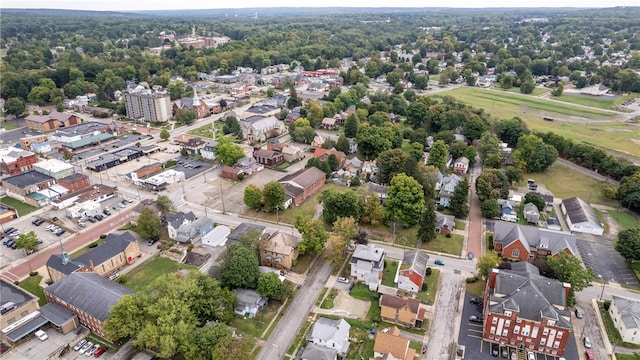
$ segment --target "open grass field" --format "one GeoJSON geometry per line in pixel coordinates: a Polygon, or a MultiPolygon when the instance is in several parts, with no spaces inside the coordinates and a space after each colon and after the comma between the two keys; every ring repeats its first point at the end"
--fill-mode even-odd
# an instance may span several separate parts
{"type": "Polygon", "coordinates": [[[40,274],[35,276],[31,276],[20,282],[19,286],[23,289],[38,297],[39,299],[39,306],[44,306],[47,302],[44,292],[44,289],[39,285],[43,277],[40,274]]]}
{"type": "MultiPolygon", "coordinates": [[[[545,93],[550,92],[550,90],[546,88],[542,87],[535,87],[532,93],[527,95],[532,96],[538,96],[545,93]]],[[[520,88],[518,87],[513,87],[509,89],[500,89],[499,87],[495,87],[492,89],[496,90],[508,92],[513,93],[520,94],[520,88]]]]}
{"type": "Polygon", "coordinates": [[[0,198],[0,202],[9,206],[15,208],[18,213],[19,216],[24,216],[36,210],[36,208],[32,206],[12,198],[11,198],[7,196],[0,198]]]}
{"type": "Polygon", "coordinates": [[[538,183],[543,184],[547,189],[553,193],[554,197],[563,199],[577,196],[590,203],[606,205],[615,207],[618,205],[616,201],[605,198],[602,194],[600,187],[601,182],[586,176],[579,172],[575,171],[556,162],[543,173],[525,173],[522,178],[526,179],[530,178],[533,179],[538,183]]]}
{"type": "Polygon", "coordinates": [[[618,96],[614,98],[610,97],[601,97],[580,95],[568,93],[565,93],[559,97],[556,97],[553,99],[569,103],[583,105],[597,108],[614,110],[618,106],[633,98],[640,97],[640,94],[636,93],[632,93],[628,95],[618,96]]]}
{"type": "Polygon", "coordinates": [[[435,296],[437,292],[437,288],[440,274],[440,270],[432,268],[432,272],[431,275],[425,277],[424,282],[427,286],[426,291],[421,291],[417,294],[417,298],[421,300],[424,303],[430,305],[434,304],[435,300],[435,296]]]}
{"type": "MultiPolygon", "coordinates": [[[[214,137],[212,131],[212,125],[208,124],[192,130],[187,131],[188,134],[196,136],[211,139],[215,138],[214,137]]],[[[221,127],[216,127],[216,130],[217,134],[221,134],[221,128],[223,127],[219,126],[221,127]]],[[[215,123],[216,125],[219,123],[215,123]]]]}
{"type": "Polygon", "coordinates": [[[447,237],[443,235],[438,234],[435,239],[427,243],[422,245],[422,249],[432,251],[450,254],[456,256],[460,256],[462,251],[463,240],[464,240],[462,236],[457,234],[451,234],[451,237],[447,237]]]}
{"type": "Polygon", "coordinates": [[[139,265],[136,269],[127,275],[127,280],[123,285],[137,292],[143,291],[151,286],[155,279],[163,275],[175,272],[182,269],[195,270],[195,267],[178,263],[170,259],[162,257],[154,257],[139,265]]]}
{"type": "Polygon", "coordinates": [[[628,212],[624,211],[607,210],[607,213],[613,217],[621,228],[621,230],[624,230],[640,226],[640,221],[632,214],[628,212]]]}
{"type": "Polygon", "coordinates": [[[640,360],[640,352],[637,353],[632,355],[630,354],[625,354],[617,353],[615,354],[617,360],[640,360]]]}
{"type": "Polygon", "coordinates": [[[478,88],[463,87],[440,93],[436,96],[452,96],[459,101],[472,106],[483,109],[494,117],[500,119],[507,119],[517,116],[524,120],[532,131],[551,131],[576,141],[588,143],[604,148],[635,156],[640,158],[640,132],[635,125],[614,120],[619,119],[618,115],[595,108],[585,108],[571,104],[501,91],[484,90],[478,88]],[[543,121],[544,116],[554,117],[556,121],[543,121]]]}

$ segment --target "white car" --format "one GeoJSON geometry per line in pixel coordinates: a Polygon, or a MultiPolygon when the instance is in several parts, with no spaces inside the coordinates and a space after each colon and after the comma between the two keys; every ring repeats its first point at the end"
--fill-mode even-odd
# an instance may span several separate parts
{"type": "Polygon", "coordinates": [[[82,340],[73,347],[74,351],[78,351],[88,342],[86,341],[88,340],[84,339],[82,340]]]}
{"type": "Polygon", "coordinates": [[[533,352],[528,352],[527,356],[527,360],[536,360],[535,355],[533,352]]]}
{"type": "Polygon", "coordinates": [[[97,351],[100,346],[99,344],[96,344],[88,350],[87,350],[85,354],[88,358],[89,357],[93,355],[95,351],[97,351]]]}
{"type": "Polygon", "coordinates": [[[79,350],[79,354],[85,354],[87,351],[93,347],[93,343],[92,342],[88,342],[79,350]]]}
{"type": "Polygon", "coordinates": [[[48,335],[43,330],[38,330],[35,334],[34,333],[35,337],[42,341],[44,341],[48,339],[48,335]]]}
{"type": "Polygon", "coordinates": [[[341,283],[347,284],[349,283],[349,279],[345,277],[340,277],[336,280],[341,283]]]}

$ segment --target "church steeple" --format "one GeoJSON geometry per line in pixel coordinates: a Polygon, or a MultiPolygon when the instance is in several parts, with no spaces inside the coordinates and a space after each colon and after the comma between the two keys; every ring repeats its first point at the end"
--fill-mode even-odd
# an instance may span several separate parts
{"type": "Polygon", "coordinates": [[[62,243],[59,239],[61,251],[62,265],[67,265],[69,262],[71,260],[69,255],[64,248],[62,243]]]}
{"type": "Polygon", "coordinates": [[[196,90],[194,90],[194,94],[192,102],[193,103],[193,107],[196,107],[200,105],[200,100],[199,98],[196,90]]]}

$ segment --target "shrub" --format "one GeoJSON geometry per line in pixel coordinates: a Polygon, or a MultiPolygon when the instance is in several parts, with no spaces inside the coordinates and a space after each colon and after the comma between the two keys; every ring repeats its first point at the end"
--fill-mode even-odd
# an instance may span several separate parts
{"type": "Polygon", "coordinates": [[[108,236],[106,234],[102,234],[98,237],[101,239],[104,239],[108,236]]]}
{"type": "Polygon", "coordinates": [[[187,248],[187,252],[191,252],[193,250],[194,246],[193,244],[189,244],[187,248]]]}
{"type": "MultiPolygon", "coordinates": [[[[94,248],[98,246],[98,243],[96,242],[94,242],[88,245],[89,248],[94,248]]],[[[103,236],[102,234],[101,237],[103,236]]]]}
{"type": "Polygon", "coordinates": [[[293,259],[292,262],[292,266],[296,266],[298,262],[298,260],[297,259],[293,259]]]}
{"type": "Polygon", "coordinates": [[[605,311],[609,311],[610,305],[611,305],[611,301],[604,301],[603,304],[603,308],[605,311]]]}
{"type": "Polygon", "coordinates": [[[119,275],[116,280],[117,283],[119,284],[123,284],[127,283],[128,279],[128,276],[126,275],[119,275]]]}
{"type": "Polygon", "coordinates": [[[15,285],[19,286],[20,282],[18,281],[14,281],[14,285],[15,285]]]}
{"type": "Polygon", "coordinates": [[[33,271],[28,274],[33,277],[33,276],[37,276],[39,274],[38,271],[33,271]]]}
{"type": "Polygon", "coordinates": [[[421,287],[421,291],[427,291],[428,287],[428,284],[425,282],[424,282],[421,287]]]}
{"type": "Polygon", "coordinates": [[[466,283],[474,283],[480,280],[479,279],[477,276],[473,276],[475,277],[470,277],[466,278],[466,283]]]}
{"type": "Polygon", "coordinates": [[[429,266],[426,270],[426,276],[430,276],[432,273],[432,268],[430,267],[429,266]]]}

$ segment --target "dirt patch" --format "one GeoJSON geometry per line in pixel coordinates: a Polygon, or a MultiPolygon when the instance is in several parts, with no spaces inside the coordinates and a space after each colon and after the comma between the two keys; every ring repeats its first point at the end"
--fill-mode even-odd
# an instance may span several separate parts
{"type": "Polygon", "coordinates": [[[191,265],[197,267],[199,267],[206,263],[211,256],[211,254],[202,251],[198,251],[198,249],[193,249],[192,251],[188,253],[184,261],[186,265],[191,265]]]}
{"type": "Polygon", "coordinates": [[[334,300],[334,306],[332,310],[335,312],[342,311],[350,314],[357,318],[361,319],[365,319],[367,313],[371,304],[370,302],[361,300],[355,299],[348,295],[347,291],[339,291],[337,295],[334,300]]]}

